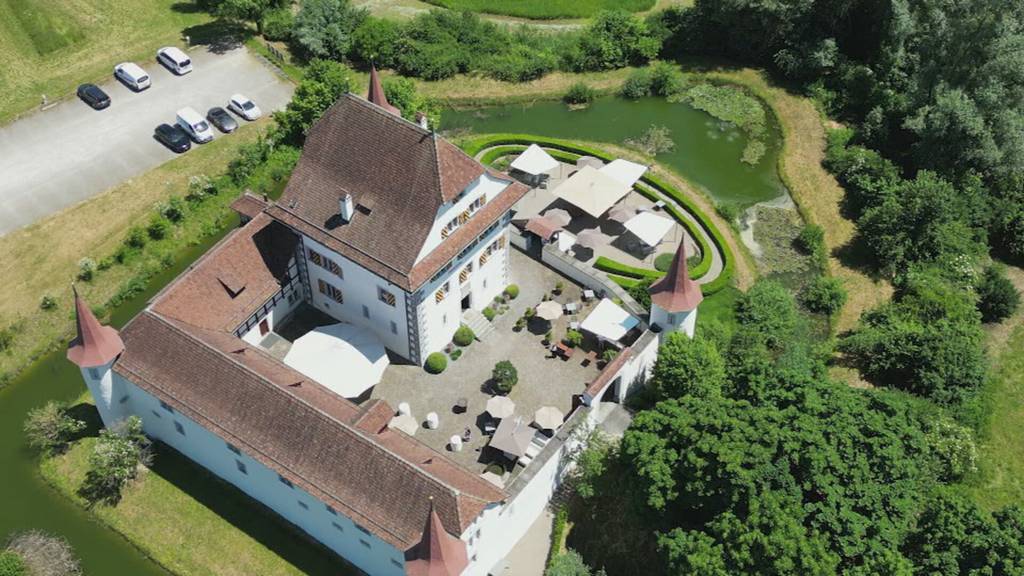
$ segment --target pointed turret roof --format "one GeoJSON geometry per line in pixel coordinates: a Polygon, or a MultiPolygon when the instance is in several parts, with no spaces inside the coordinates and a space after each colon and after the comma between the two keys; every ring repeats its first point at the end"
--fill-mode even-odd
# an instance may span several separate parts
{"type": "Polygon", "coordinates": [[[93,367],[105,365],[118,356],[124,349],[124,345],[116,329],[101,324],[73,286],[74,300],[76,314],[77,336],[69,345],[67,353],[67,358],[80,367],[93,367]]]}
{"type": "Polygon", "coordinates": [[[690,277],[687,269],[685,241],[680,243],[667,274],[649,287],[652,303],[671,313],[694,310],[703,299],[703,295],[699,286],[690,277]]]}
{"type": "Polygon", "coordinates": [[[447,532],[435,510],[433,499],[431,500],[430,510],[421,540],[418,544],[406,552],[406,575],[411,576],[459,576],[468,564],[468,557],[465,543],[447,532]]]}
{"type": "Polygon", "coordinates": [[[369,88],[367,96],[368,101],[381,107],[393,114],[400,116],[401,114],[399,110],[388,102],[381,82],[377,70],[374,65],[371,65],[369,84],[369,88]]]}

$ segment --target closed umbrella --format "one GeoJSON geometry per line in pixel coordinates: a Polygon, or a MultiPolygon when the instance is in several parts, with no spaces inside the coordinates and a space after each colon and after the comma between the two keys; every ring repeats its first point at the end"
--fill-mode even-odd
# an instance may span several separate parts
{"type": "Polygon", "coordinates": [[[612,207],[607,213],[609,219],[617,222],[624,223],[633,218],[636,214],[636,210],[634,207],[623,204],[620,203],[612,207]]]}
{"type": "Polygon", "coordinates": [[[566,226],[571,222],[572,218],[568,211],[563,209],[556,209],[547,210],[543,215],[546,218],[558,222],[560,226],[566,226]]]}
{"type": "Polygon", "coordinates": [[[552,321],[560,318],[563,314],[562,306],[558,302],[552,301],[547,301],[540,304],[536,307],[536,315],[541,318],[548,321],[552,321]]]}
{"type": "Polygon", "coordinates": [[[595,228],[581,231],[576,238],[576,244],[588,248],[593,249],[610,243],[611,238],[595,228]]]}
{"type": "Polygon", "coordinates": [[[534,422],[538,427],[544,430],[553,430],[558,428],[562,423],[564,419],[563,413],[555,407],[549,406],[545,406],[535,410],[534,422]]]}
{"type": "Polygon", "coordinates": [[[513,414],[515,409],[515,404],[512,400],[505,396],[495,396],[488,400],[486,407],[486,411],[493,417],[499,419],[507,418],[513,414]]]}

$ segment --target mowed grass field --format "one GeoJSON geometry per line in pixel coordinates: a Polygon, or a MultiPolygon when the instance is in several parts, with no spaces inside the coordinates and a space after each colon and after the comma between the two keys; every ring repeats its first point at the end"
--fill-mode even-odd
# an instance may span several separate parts
{"type": "Polygon", "coordinates": [[[127,59],[154,66],[155,50],[167,44],[180,45],[186,29],[207,23],[212,19],[185,0],[0,0],[0,124],[7,123],[19,115],[38,106],[44,93],[51,101],[71,95],[79,83],[109,78],[114,65],[127,59]]]}
{"type": "Polygon", "coordinates": [[[588,17],[601,10],[608,9],[620,9],[632,12],[646,11],[655,6],[655,0],[426,0],[428,3],[454,10],[468,11],[533,19],[550,19],[583,18],[588,17]]]}

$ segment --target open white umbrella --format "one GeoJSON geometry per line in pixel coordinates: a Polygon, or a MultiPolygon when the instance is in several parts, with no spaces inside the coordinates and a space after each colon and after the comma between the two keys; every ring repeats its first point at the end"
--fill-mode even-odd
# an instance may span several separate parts
{"type": "Polygon", "coordinates": [[[506,418],[512,415],[515,409],[515,404],[512,400],[505,396],[494,396],[487,401],[486,410],[492,417],[500,419],[506,418]]]}
{"type": "Polygon", "coordinates": [[[611,239],[610,237],[604,234],[598,229],[594,228],[581,231],[576,237],[576,244],[588,248],[593,249],[610,243],[611,239]]]}
{"type": "Polygon", "coordinates": [[[491,447],[501,450],[507,454],[517,458],[526,454],[536,431],[528,426],[521,417],[503,419],[489,443],[491,447]]]}
{"type": "Polygon", "coordinates": [[[541,318],[548,321],[552,321],[560,318],[563,314],[562,305],[550,299],[549,301],[543,302],[536,307],[536,315],[541,318]]]}
{"type": "Polygon", "coordinates": [[[571,222],[572,218],[570,214],[567,210],[555,208],[547,211],[542,215],[547,219],[558,222],[562,227],[566,226],[571,222]]]}
{"type": "Polygon", "coordinates": [[[391,419],[388,424],[388,428],[399,430],[411,436],[415,435],[419,427],[419,425],[415,418],[409,414],[399,414],[391,419]]]}
{"type": "Polygon", "coordinates": [[[623,204],[620,203],[612,207],[607,213],[609,219],[617,222],[624,223],[634,217],[637,212],[634,207],[623,204]]]}
{"type": "Polygon", "coordinates": [[[389,360],[383,345],[373,332],[353,324],[343,322],[319,327],[305,334],[296,340],[284,358],[284,363],[346,398],[355,398],[378,383],[389,364],[389,360]]]}
{"type": "Polygon", "coordinates": [[[563,413],[555,407],[549,406],[545,406],[536,410],[534,416],[534,423],[540,428],[544,430],[552,430],[556,429],[563,423],[564,417],[563,413]]]}

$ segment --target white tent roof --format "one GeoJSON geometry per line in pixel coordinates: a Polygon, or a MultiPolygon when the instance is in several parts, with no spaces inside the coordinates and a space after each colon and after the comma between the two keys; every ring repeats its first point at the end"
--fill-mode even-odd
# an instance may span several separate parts
{"type": "Polygon", "coordinates": [[[599,169],[600,171],[608,175],[627,186],[632,187],[643,175],[647,170],[646,166],[623,159],[617,159],[599,169]]]}
{"type": "Polygon", "coordinates": [[[627,332],[638,324],[639,320],[607,298],[603,298],[590,314],[582,322],[580,328],[607,340],[616,341],[623,337],[627,332]]]}
{"type": "Polygon", "coordinates": [[[532,144],[512,162],[509,167],[533,175],[537,175],[546,173],[558,167],[558,162],[540,147],[536,144],[532,144]]]}
{"type": "Polygon", "coordinates": [[[284,363],[346,398],[355,398],[378,383],[389,363],[385,348],[372,332],[348,323],[338,323],[314,329],[296,340],[285,357],[284,363]]]}
{"type": "Polygon", "coordinates": [[[631,188],[623,183],[595,168],[589,166],[585,166],[578,171],[552,191],[553,195],[574,205],[595,217],[599,217],[629,192],[631,188]]]}
{"type": "Polygon", "coordinates": [[[662,239],[672,228],[674,224],[672,220],[659,216],[650,212],[641,212],[624,223],[625,228],[640,238],[643,242],[649,246],[656,246],[662,239]]]}
{"type": "Polygon", "coordinates": [[[565,231],[563,231],[558,234],[557,241],[557,248],[562,252],[567,252],[576,243],[576,237],[570,233],[565,231]]]}

